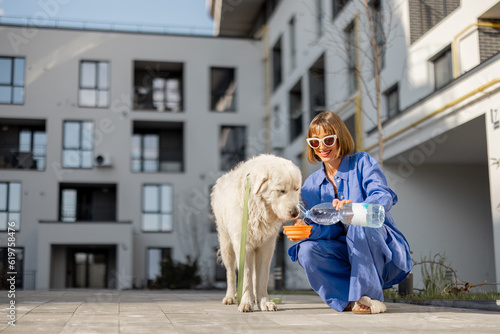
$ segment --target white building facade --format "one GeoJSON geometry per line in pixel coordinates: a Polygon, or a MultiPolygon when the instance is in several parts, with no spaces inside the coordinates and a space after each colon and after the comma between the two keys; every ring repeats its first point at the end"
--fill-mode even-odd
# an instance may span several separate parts
{"type": "MultiPolygon", "coordinates": [[[[365,0],[347,0],[225,1],[210,1],[219,36],[241,36],[259,38],[263,43],[266,96],[265,105],[270,135],[268,150],[291,159],[301,166],[305,177],[318,168],[305,160],[305,138],[309,121],[321,110],[332,110],[339,114],[353,134],[358,151],[366,151],[382,162],[389,184],[399,196],[399,203],[391,210],[398,225],[409,241],[415,262],[441,256],[456,272],[459,278],[472,284],[499,282],[500,275],[500,97],[499,93],[500,39],[500,3],[495,0],[476,1],[470,0],[368,0],[369,8],[365,8],[365,0]],[[380,55],[380,94],[376,93],[376,75],[372,36],[380,55]],[[383,151],[380,157],[377,121],[377,94],[380,98],[383,151]],[[373,35],[369,22],[369,16],[373,24],[373,35]]],[[[285,285],[290,288],[308,288],[301,268],[285,257],[285,285]]],[[[414,270],[416,288],[424,288],[417,265],[414,270]]],[[[284,250],[292,243],[285,239],[284,250]]]]}
{"type": "MultiPolygon", "coordinates": [[[[381,161],[389,183],[400,199],[391,212],[410,244],[415,262],[441,254],[462,280],[475,284],[500,280],[500,81],[500,2],[492,0],[371,0],[368,14],[361,0],[215,0],[206,2],[214,19],[217,38],[7,26],[0,26],[0,270],[9,269],[9,222],[13,221],[19,286],[26,288],[125,288],[150,286],[161,271],[161,261],[170,258],[183,263],[197,259],[204,286],[219,286],[226,278],[216,263],[217,236],[210,216],[209,191],[217,177],[240,161],[265,151],[289,158],[302,168],[304,178],[320,167],[305,161],[305,135],[310,120],[321,110],[337,111],[352,132],[358,151],[366,151],[381,161]],[[375,43],[380,55],[380,94],[376,93],[376,74],[368,15],[372,18],[375,43]],[[376,96],[380,97],[383,149],[380,153],[376,96]]],[[[289,261],[286,250],[292,243],[280,235],[271,274],[276,288],[300,289],[309,287],[302,269],[289,261]]],[[[419,267],[414,269],[416,287],[422,287],[419,267]]]]}
{"type": "Polygon", "coordinates": [[[209,193],[218,176],[249,156],[263,152],[265,143],[261,133],[264,126],[262,72],[256,69],[262,50],[258,40],[58,29],[0,25],[0,243],[2,271],[9,271],[9,232],[15,236],[15,257],[18,289],[102,288],[117,289],[152,286],[161,272],[161,260],[172,259],[180,264],[197,262],[203,286],[215,286],[226,279],[216,262],[217,235],[210,216],[209,193]],[[9,222],[16,222],[10,231],[9,222]]]}

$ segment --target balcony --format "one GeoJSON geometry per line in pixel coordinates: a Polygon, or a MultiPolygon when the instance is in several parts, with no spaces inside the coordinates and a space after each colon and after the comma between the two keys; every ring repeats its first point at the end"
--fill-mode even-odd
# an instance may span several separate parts
{"type": "Polygon", "coordinates": [[[3,124],[0,129],[0,169],[17,169],[44,170],[46,162],[46,142],[45,121],[39,120],[27,120],[5,119],[0,119],[0,123],[3,124]]]}

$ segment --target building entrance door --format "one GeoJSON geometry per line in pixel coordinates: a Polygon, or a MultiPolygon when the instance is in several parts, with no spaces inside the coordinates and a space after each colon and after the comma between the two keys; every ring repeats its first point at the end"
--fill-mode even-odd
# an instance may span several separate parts
{"type": "Polygon", "coordinates": [[[68,252],[68,260],[67,287],[78,288],[93,288],[97,289],[102,288],[108,288],[108,279],[107,279],[109,267],[109,253],[107,249],[75,249],[68,252]]]}

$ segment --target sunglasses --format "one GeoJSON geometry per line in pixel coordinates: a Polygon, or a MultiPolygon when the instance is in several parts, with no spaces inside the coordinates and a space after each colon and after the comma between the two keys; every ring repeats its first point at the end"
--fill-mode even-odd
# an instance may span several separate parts
{"type": "Polygon", "coordinates": [[[314,149],[319,148],[321,143],[323,143],[326,147],[330,147],[334,146],[336,141],[337,137],[336,135],[328,135],[321,139],[317,138],[307,138],[306,140],[310,147],[314,149]]]}

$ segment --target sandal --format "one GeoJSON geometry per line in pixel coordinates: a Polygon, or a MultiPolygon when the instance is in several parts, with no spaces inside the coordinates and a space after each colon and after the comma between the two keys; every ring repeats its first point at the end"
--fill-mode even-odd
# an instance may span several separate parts
{"type": "Polygon", "coordinates": [[[374,300],[366,296],[362,296],[357,302],[355,302],[352,312],[356,314],[376,314],[386,312],[387,309],[385,305],[382,301],[374,300]]]}
{"type": "Polygon", "coordinates": [[[355,304],[355,302],[351,302],[353,301],[349,302],[345,308],[344,308],[343,312],[353,311],[352,310],[355,304]]]}

